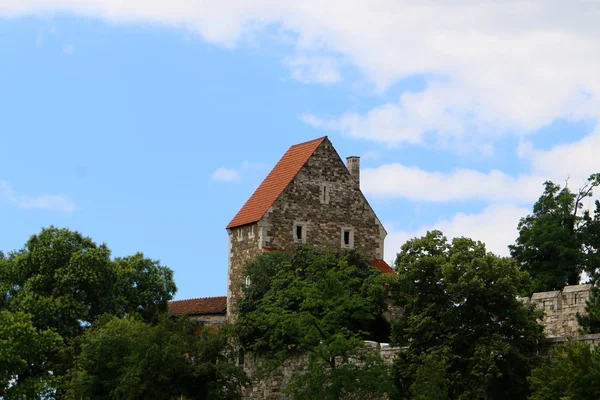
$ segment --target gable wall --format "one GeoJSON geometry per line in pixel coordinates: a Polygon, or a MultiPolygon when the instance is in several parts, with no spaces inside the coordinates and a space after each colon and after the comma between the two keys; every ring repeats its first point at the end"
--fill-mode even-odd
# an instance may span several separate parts
{"type": "Polygon", "coordinates": [[[323,142],[263,218],[260,223],[262,231],[263,247],[279,250],[293,250],[297,245],[294,241],[294,223],[306,223],[306,244],[329,250],[341,249],[343,227],[354,228],[354,248],[368,258],[383,259],[383,243],[385,236],[385,231],[373,211],[360,191],[358,186],[328,139],[323,142]],[[321,186],[324,182],[328,183],[329,197],[329,204],[321,204],[321,186]]]}

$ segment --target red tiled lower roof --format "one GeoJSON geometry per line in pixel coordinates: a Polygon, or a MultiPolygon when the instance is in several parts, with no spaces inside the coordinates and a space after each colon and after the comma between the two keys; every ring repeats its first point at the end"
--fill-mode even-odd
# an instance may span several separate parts
{"type": "Polygon", "coordinates": [[[387,274],[395,274],[395,272],[384,260],[378,259],[374,259],[371,264],[374,267],[381,271],[382,273],[387,274]]]}
{"type": "Polygon", "coordinates": [[[319,146],[327,137],[326,136],[321,138],[292,146],[288,150],[274,167],[269,174],[226,227],[228,229],[259,221],[293,179],[319,146]]]}
{"type": "Polygon", "coordinates": [[[174,301],[169,301],[168,306],[169,312],[173,315],[177,316],[182,315],[187,315],[191,316],[196,315],[203,315],[226,314],[227,306],[227,296],[220,296],[218,297],[211,297],[190,299],[174,301]]]}

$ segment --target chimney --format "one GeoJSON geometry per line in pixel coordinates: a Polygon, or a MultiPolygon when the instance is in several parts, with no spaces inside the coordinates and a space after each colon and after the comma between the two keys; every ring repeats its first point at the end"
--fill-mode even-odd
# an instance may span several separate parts
{"type": "Polygon", "coordinates": [[[356,156],[351,156],[346,158],[347,164],[347,168],[352,176],[356,182],[360,185],[360,157],[356,156]]]}

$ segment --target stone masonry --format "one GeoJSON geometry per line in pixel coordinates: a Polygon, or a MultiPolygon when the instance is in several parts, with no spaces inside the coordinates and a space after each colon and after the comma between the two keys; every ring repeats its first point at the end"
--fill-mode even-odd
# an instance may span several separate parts
{"type": "MultiPolygon", "coordinates": [[[[246,400],[280,400],[284,398],[282,392],[289,382],[296,371],[308,362],[308,355],[304,354],[298,354],[288,358],[266,379],[261,377],[257,379],[255,373],[260,366],[261,359],[250,354],[243,359],[243,369],[253,380],[252,385],[245,390],[242,397],[246,400]]],[[[366,347],[365,351],[372,351],[378,353],[385,362],[391,364],[397,353],[403,348],[395,347],[391,347],[388,343],[365,342],[366,347]]]]}
{"type": "Polygon", "coordinates": [[[578,336],[580,327],[576,318],[577,313],[585,314],[585,304],[590,295],[591,289],[591,284],[565,286],[562,291],[554,291],[534,293],[530,299],[525,297],[524,302],[534,304],[539,308],[543,309],[545,313],[540,323],[544,326],[545,333],[549,338],[558,337],[573,337],[578,336]]]}
{"type": "MultiPolygon", "coordinates": [[[[323,250],[355,249],[367,258],[382,260],[384,253],[384,240],[387,233],[361,191],[359,184],[359,157],[349,157],[346,166],[327,137],[296,146],[313,146],[309,155],[302,159],[290,149],[257,190],[253,196],[261,196],[266,189],[261,186],[273,186],[278,184],[279,169],[297,168],[295,175],[284,187],[279,195],[265,208],[265,212],[253,222],[237,226],[233,221],[228,227],[229,241],[228,311],[230,320],[235,315],[235,300],[241,296],[246,281],[244,265],[264,251],[278,251],[293,250],[299,245],[311,245],[323,250]],[[286,160],[290,152],[299,160],[286,160]],[[284,167],[280,164],[285,161],[289,162],[284,167]]],[[[258,204],[252,197],[238,215],[255,211],[247,209],[250,204],[258,204]]]]}
{"type": "Polygon", "coordinates": [[[227,314],[229,319],[233,319],[234,313],[233,307],[239,295],[241,296],[243,287],[246,283],[246,277],[244,271],[244,266],[263,252],[263,247],[261,244],[260,230],[257,223],[255,223],[228,230],[229,238],[229,260],[228,283],[227,306],[227,314]]]}

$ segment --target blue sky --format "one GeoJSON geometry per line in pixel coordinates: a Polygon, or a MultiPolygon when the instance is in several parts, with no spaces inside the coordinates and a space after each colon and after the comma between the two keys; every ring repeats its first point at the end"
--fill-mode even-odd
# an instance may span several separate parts
{"type": "Polygon", "coordinates": [[[341,156],[362,156],[362,188],[387,229],[386,257],[390,262],[404,240],[438,227],[451,236],[469,236],[486,242],[491,250],[503,254],[516,236],[516,224],[539,195],[544,180],[568,181],[575,188],[600,167],[595,154],[600,142],[598,119],[600,101],[599,54],[600,37],[596,23],[600,10],[586,1],[563,7],[560,2],[524,2],[495,5],[400,2],[383,0],[376,10],[366,2],[308,1],[302,4],[258,0],[225,5],[208,1],[201,7],[186,1],[121,3],[116,0],[61,1],[0,0],[0,251],[20,249],[30,235],[49,225],[72,228],[109,245],[115,257],[141,252],[174,269],[179,298],[226,295],[228,222],[290,145],[328,134],[341,156]]]}

